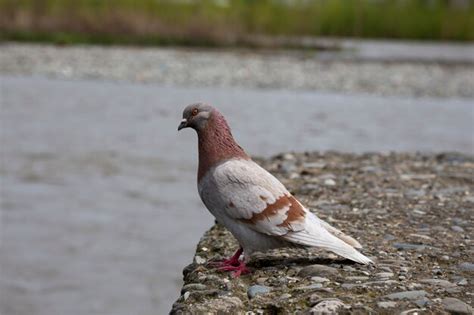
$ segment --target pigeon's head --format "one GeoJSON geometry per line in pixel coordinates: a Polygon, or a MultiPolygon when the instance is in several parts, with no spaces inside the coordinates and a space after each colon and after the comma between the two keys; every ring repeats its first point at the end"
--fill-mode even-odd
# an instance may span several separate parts
{"type": "Polygon", "coordinates": [[[184,128],[190,127],[194,129],[198,132],[205,128],[210,118],[215,110],[212,106],[204,103],[196,103],[187,106],[184,110],[181,122],[178,127],[178,131],[184,128]]]}

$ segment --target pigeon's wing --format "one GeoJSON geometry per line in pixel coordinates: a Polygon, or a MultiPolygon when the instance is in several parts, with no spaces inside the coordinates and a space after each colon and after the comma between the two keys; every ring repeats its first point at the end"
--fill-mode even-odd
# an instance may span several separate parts
{"type": "Polygon", "coordinates": [[[304,207],[295,197],[290,194],[281,182],[268,172],[252,161],[242,160],[233,160],[220,165],[215,169],[213,177],[217,191],[212,194],[218,196],[218,206],[226,215],[247,225],[256,231],[269,235],[279,237],[291,242],[303,245],[323,248],[355,261],[366,264],[372,261],[354,249],[354,245],[361,246],[358,242],[318,218],[304,207]]]}

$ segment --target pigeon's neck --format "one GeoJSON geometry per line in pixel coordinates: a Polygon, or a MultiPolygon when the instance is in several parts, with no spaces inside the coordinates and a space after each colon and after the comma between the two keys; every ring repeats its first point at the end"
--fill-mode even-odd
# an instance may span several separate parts
{"type": "Polygon", "coordinates": [[[219,112],[213,112],[207,123],[206,127],[198,132],[199,148],[199,156],[198,181],[200,181],[210,168],[225,160],[237,158],[244,159],[250,159],[243,149],[237,144],[232,135],[229,127],[224,117],[219,112]]]}

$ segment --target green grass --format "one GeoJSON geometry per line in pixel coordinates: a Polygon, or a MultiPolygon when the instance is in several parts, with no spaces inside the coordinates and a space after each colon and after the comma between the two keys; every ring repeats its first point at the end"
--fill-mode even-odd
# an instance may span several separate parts
{"type": "Polygon", "coordinates": [[[420,39],[470,41],[474,40],[474,5],[469,2],[463,7],[450,5],[444,0],[318,0],[311,1],[295,0],[289,5],[280,0],[179,1],[149,0],[0,0],[0,39],[7,40],[43,41],[62,43],[92,43],[162,45],[201,45],[208,46],[237,45],[245,43],[248,35],[317,36],[420,39]]]}

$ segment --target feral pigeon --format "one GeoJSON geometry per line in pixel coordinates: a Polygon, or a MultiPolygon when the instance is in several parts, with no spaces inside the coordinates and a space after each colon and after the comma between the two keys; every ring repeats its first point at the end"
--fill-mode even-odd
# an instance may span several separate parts
{"type": "Polygon", "coordinates": [[[219,111],[207,104],[197,103],[186,106],[178,130],[189,127],[195,129],[198,135],[199,164],[198,169],[198,191],[203,202],[219,223],[228,229],[241,245],[231,258],[220,262],[219,266],[221,270],[232,271],[234,276],[249,272],[245,264],[252,252],[290,246],[316,247],[333,252],[343,257],[362,264],[373,262],[355,249],[362,247],[357,241],[320,219],[300,203],[285,187],[279,180],[252,160],[236,142],[224,117],[219,111]],[[244,260],[239,259],[244,252],[244,260]]]}

